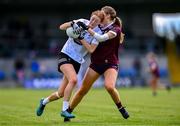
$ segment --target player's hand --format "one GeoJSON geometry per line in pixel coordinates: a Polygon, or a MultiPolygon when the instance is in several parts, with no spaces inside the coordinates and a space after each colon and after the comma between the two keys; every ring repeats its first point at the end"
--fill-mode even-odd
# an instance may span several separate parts
{"type": "Polygon", "coordinates": [[[81,33],[78,38],[80,40],[84,39],[84,35],[81,33]]]}
{"type": "Polygon", "coordinates": [[[88,30],[89,27],[84,23],[79,21],[76,23],[76,24],[81,27],[84,29],[82,30],[88,30]]]}
{"type": "Polygon", "coordinates": [[[81,31],[81,32],[78,38],[80,40],[84,39],[84,37],[86,33],[85,31],[81,31]]]}
{"type": "Polygon", "coordinates": [[[80,34],[82,30],[82,27],[79,27],[79,25],[73,21],[71,22],[71,26],[76,34],[80,34]]]}

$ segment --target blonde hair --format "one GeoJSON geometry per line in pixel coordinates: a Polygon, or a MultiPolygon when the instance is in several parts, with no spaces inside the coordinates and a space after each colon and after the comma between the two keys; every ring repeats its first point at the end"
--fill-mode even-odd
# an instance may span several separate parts
{"type": "MultiPolygon", "coordinates": [[[[105,14],[109,14],[112,21],[113,19],[115,21],[114,24],[118,25],[122,30],[122,20],[118,17],[116,16],[116,12],[114,8],[110,6],[105,6],[101,8],[104,12],[105,14]]],[[[124,33],[123,34],[121,30],[120,39],[120,43],[123,43],[125,34],[124,33]]]]}
{"type": "Polygon", "coordinates": [[[100,22],[102,22],[104,19],[104,14],[99,10],[95,10],[97,11],[93,11],[91,14],[91,16],[95,15],[100,18],[100,22]]]}

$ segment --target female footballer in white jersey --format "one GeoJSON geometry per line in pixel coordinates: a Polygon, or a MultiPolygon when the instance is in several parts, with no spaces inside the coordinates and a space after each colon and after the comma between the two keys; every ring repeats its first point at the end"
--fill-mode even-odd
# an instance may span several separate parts
{"type": "MultiPolygon", "coordinates": [[[[65,112],[69,106],[69,100],[72,92],[77,82],[77,75],[79,71],[81,65],[84,61],[84,56],[89,52],[93,52],[96,48],[98,44],[98,41],[91,36],[88,32],[86,32],[77,39],[74,39],[69,37],[62,49],[59,55],[58,66],[58,71],[63,73],[64,74],[63,79],[58,90],[47,97],[40,100],[40,104],[36,112],[37,116],[41,116],[47,103],[54,101],[60,98],[63,98],[63,103],[62,110],[60,114],[62,116],[64,116],[64,114],[70,118],[74,118],[74,115],[70,113],[69,114],[65,112]],[[91,48],[87,50],[81,43],[81,41],[87,42],[91,44],[91,48]]],[[[99,29],[98,24],[100,24],[103,19],[103,15],[101,11],[98,10],[91,13],[90,21],[85,19],[81,19],[69,22],[63,23],[65,24],[60,25],[60,29],[62,30],[66,30],[67,28],[72,26],[77,25],[76,22],[80,21],[84,23],[90,27],[97,32],[101,34],[101,30],[99,29]]]]}

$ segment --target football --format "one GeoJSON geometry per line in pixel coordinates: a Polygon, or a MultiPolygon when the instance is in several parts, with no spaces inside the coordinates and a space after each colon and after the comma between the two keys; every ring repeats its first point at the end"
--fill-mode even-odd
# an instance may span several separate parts
{"type": "Polygon", "coordinates": [[[80,33],[75,32],[73,28],[71,27],[70,27],[66,29],[66,32],[67,36],[68,36],[75,39],[79,37],[80,33]]]}

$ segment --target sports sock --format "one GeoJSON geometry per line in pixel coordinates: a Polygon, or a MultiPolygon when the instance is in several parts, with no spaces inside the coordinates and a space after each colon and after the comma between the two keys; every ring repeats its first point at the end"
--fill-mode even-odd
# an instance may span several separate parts
{"type": "Polygon", "coordinates": [[[44,99],[42,104],[45,105],[48,103],[49,103],[49,99],[47,98],[44,99]]]}
{"type": "Polygon", "coordinates": [[[122,108],[122,106],[121,102],[117,103],[116,104],[117,108],[120,109],[122,108]]]}
{"type": "Polygon", "coordinates": [[[72,113],[73,110],[69,107],[68,107],[67,111],[70,113],[72,113]]]}
{"type": "Polygon", "coordinates": [[[63,101],[63,104],[62,111],[66,111],[67,110],[69,106],[69,102],[67,101],[63,101]]]}

